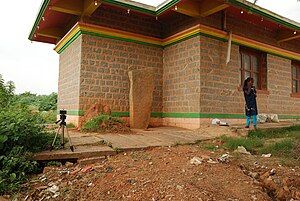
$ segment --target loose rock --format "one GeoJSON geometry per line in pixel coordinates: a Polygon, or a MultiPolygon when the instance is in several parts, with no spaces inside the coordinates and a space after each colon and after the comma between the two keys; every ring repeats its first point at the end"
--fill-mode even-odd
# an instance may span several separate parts
{"type": "Polygon", "coordinates": [[[237,152],[243,154],[251,155],[251,153],[247,151],[245,147],[241,146],[237,146],[239,147],[233,152],[237,152]]]}
{"type": "Polygon", "coordinates": [[[199,165],[202,163],[203,159],[198,157],[194,157],[190,160],[190,164],[199,165]]]}

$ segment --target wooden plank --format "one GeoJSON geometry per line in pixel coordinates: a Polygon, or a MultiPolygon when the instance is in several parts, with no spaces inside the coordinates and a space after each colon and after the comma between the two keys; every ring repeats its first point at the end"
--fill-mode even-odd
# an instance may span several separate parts
{"type": "Polygon", "coordinates": [[[63,30],[62,28],[54,27],[50,27],[52,28],[48,28],[40,30],[37,31],[37,35],[47,37],[58,39],[59,39],[63,36],[64,32],[63,34],[63,30]]]}
{"type": "Polygon", "coordinates": [[[61,0],[59,1],[53,5],[49,7],[50,9],[55,11],[69,14],[74,15],[80,16],[82,14],[83,8],[83,4],[82,0],[61,0]]]}
{"type": "Polygon", "coordinates": [[[204,0],[201,2],[200,9],[200,15],[203,17],[205,17],[220,11],[225,9],[226,8],[230,6],[224,2],[226,1],[210,0],[204,0]]]}
{"type": "Polygon", "coordinates": [[[82,15],[85,16],[91,16],[101,4],[101,1],[99,0],[84,0],[84,4],[83,11],[82,15]]]}
{"type": "Polygon", "coordinates": [[[277,37],[278,43],[289,41],[292,40],[299,38],[300,38],[300,33],[295,32],[297,31],[292,31],[292,30],[290,31],[280,31],[278,34],[278,39],[277,37]]]}

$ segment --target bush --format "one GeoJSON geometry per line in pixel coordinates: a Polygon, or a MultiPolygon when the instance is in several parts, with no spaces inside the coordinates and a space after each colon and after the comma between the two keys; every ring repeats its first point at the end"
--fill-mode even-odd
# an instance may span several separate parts
{"type": "Polygon", "coordinates": [[[44,127],[40,125],[41,119],[38,114],[34,114],[28,109],[15,106],[10,106],[0,112],[0,170],[0,194],[13,192],[17,190],[21,183],[25,181],[27,175],[36,172],[38,169],[37,163],[28,159],[29,152],[37,152],[46,149],[51,146],[52,139],[54,137],[52,133],[48,133],[44,131],[44,127]]]}
{"type": "Polygon", "coordinates": [[[5,84],[4,81],[4,80],[0,74],[0,109],[2,109],[8,106],[12,101],[14,97],[14,91],[15,87],[13,82],[10,81],[5,84]]]}
{"type": "Polygon", "coordinates": [[[49,95],[39,95],[33,94],[29,92],[26,92],[16,96],[15,101],[24,106],[35,106],[38,110],[39,111],[46,111],[57,110],[57,93],[52,93],[49,95]]]}
{"type": "Polygon", "coordinates": [[[51,110],[49,111],[43,111],[39,113],[39,114],[43,120],[44,122],[44,123],[48,124],[52,124],[56,122],[57,118],[57,114],[56,110],[51,110]]]}
{"type": "Polygon", "coordinates": [[[24,150],[20,147],[14,147],[9,153],[7,156],[2,155],[1,157],[0,155],[0,164],[1,168],[0,173],[0,195],[4,193],[12,193],[18,190],[18,189],[20,185],[26,178],[27,174],[33,173],[37,171],[38,170],[38,166],[36,162],[28,160],[23,154],[24,154],[24,150]]]}
{"type": "Polygon", "coordinates": [[[102,115],[102,114],[88,121],[84,124],[83,129],[84,131],[93,132],[103,131],[112,132],[128,132],[129,130],[129,128],[128,128],[123,120],[117,117],[113,117],[108,115],[102,115]]]}
{"type": "Polygon", "coordinates": [[[1,144],[0,148],[0,153],[7,153],[13,148],[11,147],[19,146],[23,147],[24,151],[29,152],[35,152],[43,150],[49,146],[49,141],[52,136],[44,130],[44,127],[40,124],[42,120],[41,120],[40,116],[36,114],[32,114],[28,109],[16,107],[10,107],[0,112],[0,135],[2,139],[5,143],[1,144]]]}
{"type": "MultiPolygon", "coordinates": [[[[30,104],[32,100],[27,100],[27,104],[17,101],[20,99],[14,93],[14,85],[11,81],[5,84],[0,74],[0,195],[4,193],[11,193],[17,190],[22,182],[24,182],[28,174],[34,173],[38,170],[38,166],[36,162],[28,159],[31,152],[37,152],[45,149],[50,146],[54,136],[54,133],[47,133],[41,123],[44,123],[43,119],[39,113],[39,109],[44,107],[30,104]]],[[[55,96],[55,93],[51,99],[50,97],[52,103],[55,96]]]]}

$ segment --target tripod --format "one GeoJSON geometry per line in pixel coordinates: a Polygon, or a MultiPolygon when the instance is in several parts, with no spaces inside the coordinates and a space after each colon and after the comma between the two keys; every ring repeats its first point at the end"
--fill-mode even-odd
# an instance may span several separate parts
{"type": "Polygon", "coordinates": [[[66,112],[67,111],[63,112],[65,111],[60,111],[60,120],[59,120],[55,123],[60,125],[59,126],[57,130],[56,134],[52,143],[51,148],[50,150],[54,149],[53,148],[57,137],[61,130],[62,139],[61,137],[61,145],[64,149],[65,144],[64,135],[66,130],[66,132],[69,142],[71,151],[74,152],[74,147],[71,141],[71,138],[70,138],[66,124],[66,114],[65,116],[66,112]]]}

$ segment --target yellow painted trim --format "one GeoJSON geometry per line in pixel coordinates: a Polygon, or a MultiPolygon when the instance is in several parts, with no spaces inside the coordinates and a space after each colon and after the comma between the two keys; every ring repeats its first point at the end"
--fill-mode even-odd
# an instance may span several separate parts
{"type": "MultiPolygon", "coordinates": [[[[88,33],[92,33],[109,36],[126,40],[136,41],[142,43],[150,44],[152,45],[164,47],[198,34],[216,38],[226,41],[228,40],[228,36],[227,32],[220,30],[207,26],[199,24],[188,29],[173,35],[167,38],[163,39],[152,37],[142,35],[114,29],[100,26],[83,23],[77,23],[57,44],[54,50],[58,52],[79,32],[88,33]]],[[[233,34],[232,39],[233,43],[251,47],[257,49],[273,54],[293,59],[300,60],[300,54],[260,42],[237,35],[233,34]]]]}

